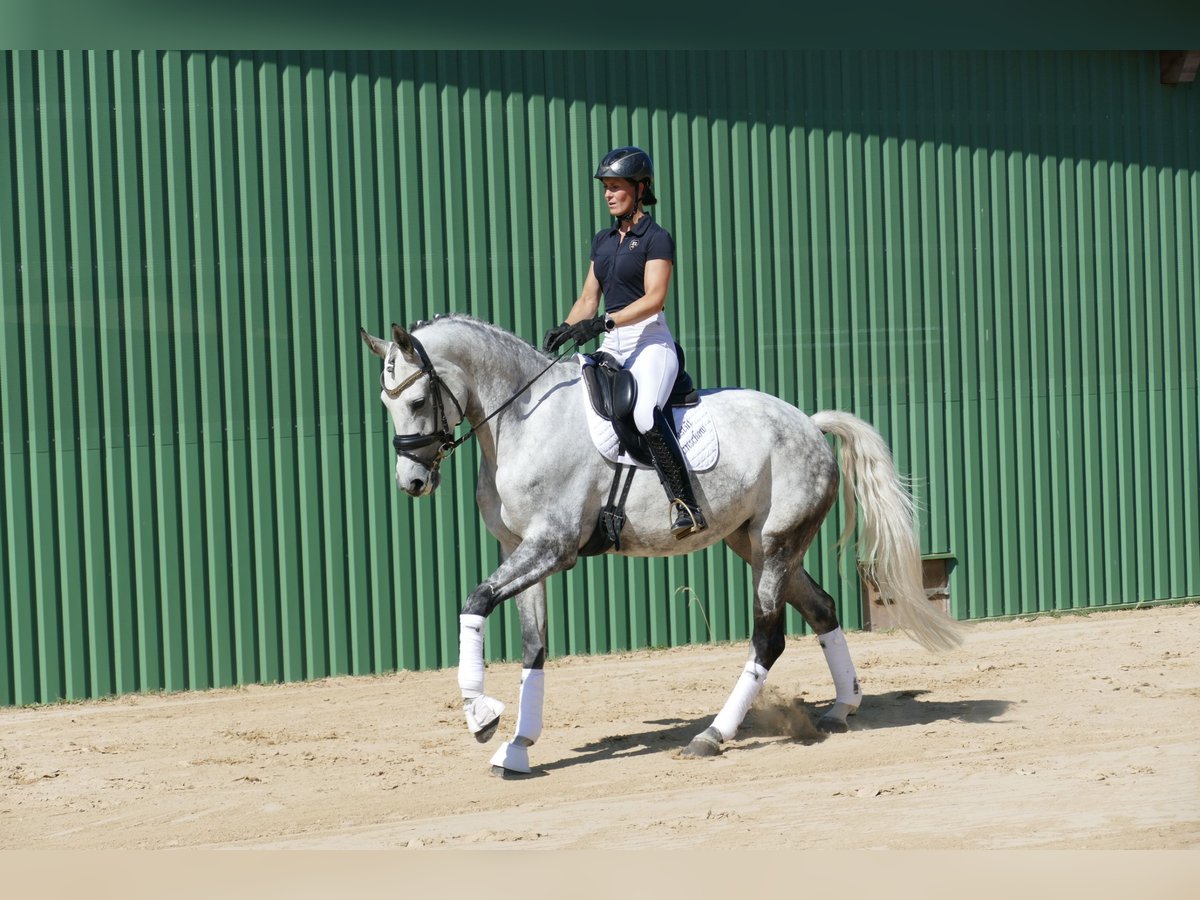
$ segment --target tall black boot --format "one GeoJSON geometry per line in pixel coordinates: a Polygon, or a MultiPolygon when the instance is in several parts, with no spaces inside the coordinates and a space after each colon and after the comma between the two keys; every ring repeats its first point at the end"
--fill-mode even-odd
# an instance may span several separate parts
{"type": "Polygon", "coordinates": [[[644,434],[654,465],[672,506],[678,512],[671,530],[677,540],[707,528],[707,524],[694,496],[690,475],[676,436],[664,413],[657,406],[654,411],[654,427],[644,434]]]}

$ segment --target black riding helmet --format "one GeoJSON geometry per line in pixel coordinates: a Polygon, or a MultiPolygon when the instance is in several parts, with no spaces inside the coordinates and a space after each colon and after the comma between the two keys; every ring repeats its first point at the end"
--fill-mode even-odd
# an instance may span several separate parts
{"type": "Polygon", "coordinates": [[[657,200],[653,191],[653,163],[648,153],[637,147],[627,146],[611,150],[601,161],[593,178],[601,181],[606,178],[619,178],[629,180],[636,185],[644,182],[645,188],[640,199],[641,205],[648,206],[656,204],[657,200]]]}

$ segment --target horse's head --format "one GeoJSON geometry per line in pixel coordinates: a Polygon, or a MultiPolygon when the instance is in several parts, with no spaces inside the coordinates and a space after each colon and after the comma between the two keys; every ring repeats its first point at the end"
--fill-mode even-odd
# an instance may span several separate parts
{"type": "Polygon", "coordinates": [[[390,413],[395,430],[393,445],[397,454],[395,475],[397,486],[411,496],[431,494],[440,484],[439,464],[454,442],[453,429],[464,417],[458,401],[442,381],[420,341],[393,322],[391,342],[372,336],[360,327],[360,335],[372,353],[384,359],[384,366],[380,378],[381,400],[390,413]],[[449,412],[452,420],[447,418],[446,397],[453,405],[449,412]]]}

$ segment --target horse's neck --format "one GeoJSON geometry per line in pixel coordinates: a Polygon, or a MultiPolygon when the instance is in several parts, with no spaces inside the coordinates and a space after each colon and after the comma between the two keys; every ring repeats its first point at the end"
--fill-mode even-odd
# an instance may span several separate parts
{"type": "Polygon", "coordinates": [[[530,346],[514,336],[476,322],[451,320],[438,325],[436,339],[429,340],[429,349],[435,360],[445,360],[458,370],[470,395],[466,412],[473,427],[523,389],[549,363],[530,346]]]}

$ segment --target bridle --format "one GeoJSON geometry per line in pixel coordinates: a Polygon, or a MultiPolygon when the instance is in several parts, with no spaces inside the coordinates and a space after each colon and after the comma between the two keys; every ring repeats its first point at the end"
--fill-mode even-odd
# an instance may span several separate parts
{"type": "Polygon", "coordinates": [[[422,377],[429,378],[435,417],[439,423],[439,430],[429,433],[395,434],[392,442],[397,455],[429,468],[432,473],[437,471],[443,459],[475,435],[476,431],[510,405],[538,379],[574,348],[566,349],[511,397],[461,437],[454,439],[453,429],[465,419],[463,408],[453,393],[439,375],[420,341],[410,332],[408,338],[421,364],[420,369],[394,388],[387,387],[385,377],[388,367],[380,375],[381,389],[392,399],[398,399],[401,393],[422,377]],[[458,420],[453,425],[448,422],[442,397],[443,392],[450,397],[458,414],[458,420]],[[411,452],[438,443],[437,454],[428,462],[411,452]]]}
{"type": "Polygon", "coordinates": [[[438,374],[422,344],[415,336],[410,334],[409,339],[421,364],[420,369],[394,388],[387,387],[385,377],[388,367],[380,374],[380,386],[391,399],[398,399],[402,393],[420,378],[427,377],[430,382],[434,414],[440,425],[439,430],[426,434],[395,434],[393,440],[393,446],[398,456],[406,458],[436,471],[442,460],[473,434],[474,430],[458,440],[454,439],[453,428],[466,417],[456,397],[438,374]],[[448,422],[443,399],[443,392],[450,397],[458,413],[458,421],[452,425],[448,422]],[[435,457],[430,461],[423,460],[411,452],[435,444],[439,445],[435,457]]]}

